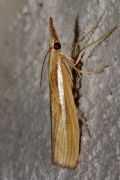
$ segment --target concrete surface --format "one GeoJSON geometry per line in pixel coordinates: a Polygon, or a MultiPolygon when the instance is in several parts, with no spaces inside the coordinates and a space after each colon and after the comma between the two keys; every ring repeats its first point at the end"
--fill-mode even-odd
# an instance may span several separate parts
{"type": "MultiPolygon", "coordinates": [[[[26,5],[23,3],[20,8],[14,7],[18,13],[13,16],[6,24],[0,32],[4,31],[4,27],[8,29],[2,37],[0,52],[0,180],[64,180],[120,180],[120,143],[119,139],[120,135],[120,51],[120,4],[119,0],[92,0],[88,1],[76,0],[74,2],[70,0],[66,1],[62,0],[61,1],[49,0],[45,1],[39,0],[29,0],[26,5]],[[119,28],[104,42],[94,50],[88,50],[84,58],[84,64],[83,69],[94,69],[99,67],[104,64],[110,65],[106,72],[96,75],[89,76],[84,75],[82,81],[82,94],[80,108],[86,116],[92,138],[88,139],[85,135],[85,132],[83,128],[81,151],[77,168],[73,170],[69,169],[62,169],[52,165],[51,160],[50,124],[49,103],[48,83],[47,74],[47,63],[46,63],[43,78],[42,92],[40,94],[39,86],[40,72],[43,59],[49,41],[48,24],[48,17],[53,16],[58,33],[60,36],[63,47],[63,51],[70,54],[74,33],[74,26],[76,17],[78,14],[81,35],[88,30],[105,11],[106,17],[104,21],[90,38],[87,39],[87,43],[91,42],[115,25],[119,28]]],[[[10,13],[3,13],[0,18],[6,17],[10,19],[10,13]]],[[[11,13],[13,7],[9,5],[11,13]]],[[[2,18],[2,23],[4,22],[2,18]]]]}

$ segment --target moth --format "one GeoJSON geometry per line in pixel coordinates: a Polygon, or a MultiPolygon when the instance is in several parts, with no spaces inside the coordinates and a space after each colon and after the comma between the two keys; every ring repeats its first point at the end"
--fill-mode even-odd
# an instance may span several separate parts
{"type": "MultiPolygon", "coordinates": [[[[54,25],[53,23],[53,19],[51,16],[49,19],[49,26],[50,36],[51,38],[47,54],[46,55],[43,63],[42,70],[43,70],[44,63],[47,56],[49,54],[49,78],[50,100],[51,123],[52,156],[52,159],[53,163],[59,166],[64,167],[71,168],[75,168],[77,164],[79,155],[80,147],[80,129],[78,119],[78,114],[74,99],[73,93],[72,91],[73,83],[72,70],[74,69],[77,74],[81,77],[81,76],[84,72],[79,69],[77,66],[85,52],[88,48],[94,45],[97,45],[108,37],[116,28],[116,27],[113,28],[108,32],[99,38],[95,41],[87,45],[83,48],[81,49],[79,54],[76,60],[68,56],[61,51],[61,44],[54,25]]],[[[74,50],[75,51],[78,44],[80,42],[89,34],[95,30],[98,24],[98,21],[97,24],[84,36],[78,42],[75,47],[74,50]]],[[[102,71],[107,67],[105,66],[93,72],[96,73],[98,73],[102,71]]],[[[84,73],[93,73],[89,71],[84,73]]],[[[42,78],[42,72],[41,74],[41,80],[42,78]]],[[[40,85],[41,87],[41,82],[40,85]]]]}

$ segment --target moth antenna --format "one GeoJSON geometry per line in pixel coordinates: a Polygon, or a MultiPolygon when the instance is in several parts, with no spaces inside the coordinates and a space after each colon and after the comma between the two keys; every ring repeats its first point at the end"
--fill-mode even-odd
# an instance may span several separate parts
{"type": "Polygon", "coordinates": [[[53,23],[53,18],[51,16],[49,19],[49,29],[52,40],[60,42],[59,41],[59,39],[56,31],[53,23]]]}
{"type": "Polygon", "coordinates": [[[42,82],[42,78],[43,70],[46,58],[47,58],[47,56],[51,49],[48,49],[48,50],[45,56],[43,61],[42,66],[40,77],[40,88],[41,90],[42,82]]]}

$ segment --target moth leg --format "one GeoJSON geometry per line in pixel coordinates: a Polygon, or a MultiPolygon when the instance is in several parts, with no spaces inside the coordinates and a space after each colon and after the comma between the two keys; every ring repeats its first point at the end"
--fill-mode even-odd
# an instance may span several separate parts
{"type": "Polygon", "coordinates": [[[81,79],[81,77],[82,71],[78,69],[75,65],[71,60],[73,60],[71,57],[67,56],[62,54],[63,58],[64,56],[64,61],[62,58],[62,62],[66,65],[66,63],[70,65],[70,67],[71,67],[77,72],[81,79]],[[66,61],[66,62],[65,63],[65,61],[66,61]]]}
{"type": "Polygon", "coordinates": [[[118,27],[113,27],[113,28],[102,36],[97,39],[93,42],[87,45],[82,49],[81,50],[79,55],[76,61],[75,65],[76,65],[80,62],[81,58],[87,49],[91,48],[93,46],[97,47],[96,46],[98,45],[112,34],[112,32],[118,27]]]}
{"type": "Polygon", "coordinates": [[[95,74],[101,73],[105,71],[105,69],[109,67],[109,65],[104,65],[98,69],[94,71],[95,70],[88,71],[89,75],[90,74],[96,73],[95,74]]]}
{"type": "MultiPolygon", "coordinates": [[[[80,52],[80,44],[88,35],[92,34],[97,28],[99,26],[100,22],[103,20],[103,16],[105,15],[104,14],[98,19],[98,21],[94,24],[94,26],[92,26],[92,28],[86,33],[78,41],[76,41],[75,45],[74,45],[74,49],[72,50],[73,53],[72,54],[74,55],[74,54],[76,54],[76,52],[78,52],[78,48],[80,52]],[[78,45],[79,45],[79,46],[78,45]]],[[[81,55],[81,59],[83,58],[84,55],[84,53],[81,55]]],[[[76,58],[75,59],[77,59],[79,54],[78,54],[77,57],[75,56],[76,58]]],[[[78,31],[78,28],[77,31],[78,31]]],[[[77,26],[78,27],[78,26],[77,26]]],[[[74,56],[73,56],[74,57],[74,56]]],[[[73,59],[74,59],[74,58],[73,59]]]]}
{"type": "Polygon", "coordinates": [[[96,70],[83,71],[78,69],[75,64],[76,63],[71,62],[70,59],[73,59],[69,57],[69,60],[65,55],[64,60],[66,60],[66,62],[64,61],[62,59],[62,62],[66,65],[67,62],[76,72],[77,72],[81,79],[81,74],[89,74],[87,75],[97,74],[102,72],[106,70],[105,69],[109,66],[108,65],[104,65],[98,69],[96,70]],[[66,58],[65,59],[65,57],[66,57],[66,58]]]}
{"type": "Polygon", "coordinates": [[[84,40],[87,36],[91,34],[95,31],[102,20],[104,16],[104,14],[103,14],[94,25],[86,34],[84,34],[76,44],[75,47],[76,48],[78,44],[84,40]]]}
{"type": "Polygon", "coordinates": [[[92,75],[93,74],[97,74],[101,73],[105,71],[105,69],[109,67],[109,65],[104,65],[99,68],[95,70],[91,70],[85,71],[80,72],[80,73],[85,74],[92,75]]]}

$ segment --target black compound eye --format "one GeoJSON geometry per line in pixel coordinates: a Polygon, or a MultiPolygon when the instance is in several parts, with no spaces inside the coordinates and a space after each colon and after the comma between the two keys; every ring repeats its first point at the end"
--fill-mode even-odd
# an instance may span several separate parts
{"type": "Polygon", "coordinates": [[[61,48],[61,44],[59,42],[55,42],[54,45],[54,49],[57,50],[61,48]]]}

